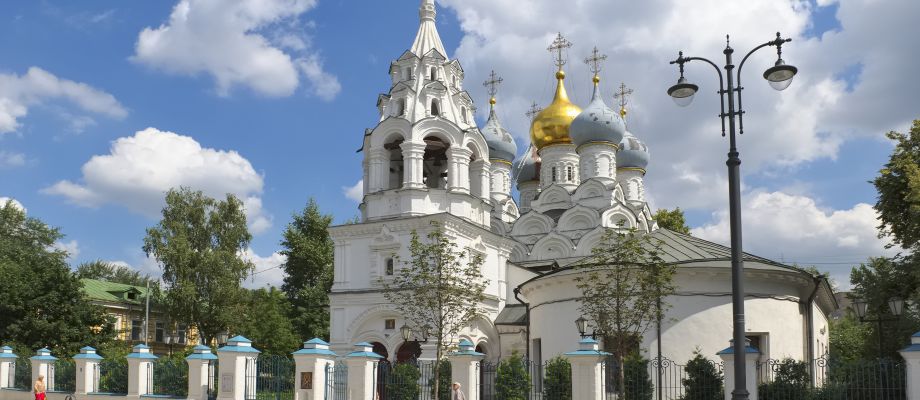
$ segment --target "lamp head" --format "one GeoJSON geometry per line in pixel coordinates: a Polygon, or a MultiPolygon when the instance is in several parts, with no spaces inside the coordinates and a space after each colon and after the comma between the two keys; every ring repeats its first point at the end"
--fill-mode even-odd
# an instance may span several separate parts
{"type": "Polygon", "coordinates": [[[695,94],[699,89],[697,85],[688,82],[685,77],[681,76],[678,81],[678,83],[670,87],[667,92],[672,99],[678,106],[685,107],[691,103],[695,94]]]}
{"type": "Polygon", "coordinates": [[[788,65],[787,66],[782,58],[778,59],[773,67],[769,68],[764,72],[763,76],[769,83],[771,87],[778,91],[781,91],[789,87],[792,82],[793,77],[797,74],[797,68],[794,66],[788,65]]]}
{"type": "Polygon", "coordinates": [[[586,331],[587,325],[587,320],[582,316],[575,320],[576,326],[578,331],[581,336],[584,336],[586,331]]]}
{"type": "Polygon", "coordinates": [[[899,316],[902,314],[904,306],[904,300],[900,298],[896,297],[889,300],[889,307],[891,311],[894,316],[899,316]]]}
{"type": "Polygon", "coordinates": [[[400,329],[400,332],[402,337],[404,341],[408,342],[410,338],[412,333],[410,328],[405,324],[403,324],[400,329]]]}
{"type": "Polygon", "coordinates": [[[854,306],[858,317],[861,319],[865,317],[868,304],[867,303],[864,299],[856,299],[853,303],[854,306]]]}

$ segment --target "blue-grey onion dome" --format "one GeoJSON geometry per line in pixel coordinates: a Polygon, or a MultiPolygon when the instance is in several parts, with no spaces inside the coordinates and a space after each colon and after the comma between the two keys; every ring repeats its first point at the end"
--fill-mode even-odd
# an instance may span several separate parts
{"type": "Polygon", "coordinates": [[[590,103],[572,122],[569,129],[571,140],[577,146],[592,142],[605,142],[615,144],[620,143],[624,136],[626,129],[625,124],[620,115],[608,107],[604,102],[601,96],[598,95],[598,88],[595,86],[594,94],[590,103]]]}
{"type": "Polygon", "coordinates": [[[512,162],[516,156],[517,150],[516,144],[511,134],[505,129],[501,125],[493,107],[485,126],[481,129],[482,134],[486,141],[489,149],[489,155],[490,159],[497,159],[512,162]]]}
{"type": "Polygon", "coordinates": [[[616,161],[618,168],[640,168],[644,170],[648,166],[649,160],[649,153],[647,145],[641,141],[631,133],[626,131],[619,148],[616,161]]]}
{"type": "Polygon", "coordinates": [[[523,159],[521,160],[515,161],[514,166],[519,168],[516,179],[518,184],[531,181],[535,181],[539,179],[539,159],[532,154],[528,153],[523,155],[523,159]]]}

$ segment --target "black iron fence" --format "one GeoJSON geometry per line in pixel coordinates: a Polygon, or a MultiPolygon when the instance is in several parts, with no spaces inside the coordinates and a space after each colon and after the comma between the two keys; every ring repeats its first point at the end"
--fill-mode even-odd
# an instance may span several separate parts
{"type": "Polygon", "coordinates": [[[51,366],[51,371],[49,381],[51,384],[50,391],[70,393],[75,392],[76,374],[76,369],[74,360],[70,359],[57,359],[51,366]]]}
{"type": "Polygon", "coordinates": [[[17,389],[26,390],[31,390],[31,360],[24,357],[19,357],[14,364],[14,376],[13,387],[17,389]]]}
{"type": "Polygon", "coordinates": [[[262,355],[257,359],[256,389],[256,400],[293,400],[295,381],[295,364],[292,358],[287,356],[273,355],[262,355]]]}
{"type": "Polygon", "coordinates": [[[207,396],[208,400],[213,400],[217,398],[218,379],[219,365],[218,360],[209,360],[208,375],[207,396]]]}
{"type": "Polygon", "coordinates": [[[187,362],[183,359],[179,358],[168,358],[164,357],[156,360],[154,363],[148,364],[148,379],[152,379],[152,390],[151,394],[163,396],[184,397],[188,394],[188,374],[189,370],[187,362]]]}
{"type": "Polygon", "coordinates": [[[779,360],[769,359],[758,363],[756,370],[757,374],[759,398],[765,400],[906,400],[906,368],[903,362],[885,359],[843,362],[823,357],[807,362],[790,359],[779,360]]]}
{"type": "Polygon", "coordinates": [[[328,363],[325,368],[326,383],[323,400],[347,400],[348,396],[348,369],[344,362],[328,363]]]}
{"type": "Polygon", "coordinates": [[[95,381],[98,382],[98,386],[92,391],[100,393],[127,394],[128,390],[128,371],[127,360],[124,358],[107,358],[95,365],[96,371],[94,372],[96,377],[95,381]]]}

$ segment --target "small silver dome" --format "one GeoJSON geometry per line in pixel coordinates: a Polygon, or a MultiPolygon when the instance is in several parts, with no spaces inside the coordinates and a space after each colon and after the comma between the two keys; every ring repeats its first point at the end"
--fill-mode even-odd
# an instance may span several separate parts
{"type": "Polygon", "coordinates": [[[599,87],[595,86],[594,92],[591,103],[572,121],[569,129],[572,142],[577,146],[592,142],[604,142],[617,144],[621,142],[625,134],[626,129],[625,124],[622,118],[605,104],[602,98],[598,93],[599,87]]]}
{"type": "Polygon", "coordinates": [[[519,160],[514,163],[515,167],[517,167],[518,163],[522,163],[518,172],[516,179],[518,185],[525,182],[534,181],[539,180],[539,173],[540,161],[537,155],[528,152],[523,155],[523,160],[519,160]]]}
{"type": "Polygon", "coordinates": [[[516,144],[511,134],[505,129],[501,125],[493,107],[486,123],[481,132],[488,145],[490,159],[499,159],[509,162],[513,161],[516,156],[517,150],[516,144]]]}
{"type": "Polygon", "coordinates": [[[641,141],[631,133],[626,131],[624,136],[620,144],[620,148],[617,154],[617,168],[640,168],[644,170],[648,165],[650,157],[647,145],[641,141]]]}

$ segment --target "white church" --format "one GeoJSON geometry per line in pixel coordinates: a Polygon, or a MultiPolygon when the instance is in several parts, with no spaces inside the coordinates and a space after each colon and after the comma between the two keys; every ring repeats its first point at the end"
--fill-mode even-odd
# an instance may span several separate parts
{"type": "MultiPolygon", "coordinates": [[[[330,297],[332,350],[344,355],[358,342],[372,342],[375,351],[393,361],[413,357],[434,358],[434,345],[417,336],[405,342],[399,330],[406,322],[385,299],[381,282],[404,267],[392,257],[409,258],[408,246],[413,229],[424,235],[435,221],[458,245],[483,254],[482,274],[488,281],[483,315],[455,339],[468,339],[492,362],[519,352],[538,362],[575,349],[581,336],[574,322],[580,315],[575,277],[581,272],[566,267],[588,256],[607,228],[633,228],[661,240],[664,259],[677,265],[677,292],[665,300],[672,305],[661,327],[662,356],[680,362],[690,359],[695,349],[716,360],[715,353],[727,347],[732,334],[730,248],[657,227],[646,200],[643,179],[650,162],[649,151],[637,132],[627,132],[623,114],[606,106],[595,79],[593,100],[582,108],[569,100],[560,63],[554,99],[532,119],[530,137],[537,154],[517,154],[521,147],[495,116],[496,98],[490,99],[490,117],[480,129],[474,119],[474,101],[464,88],[464,71],[458,59],[450,59],[436,29],[434,0],[422,0],[420,22],[414,43],[388,67],[392,86],[376,100],[380,118],[363,137],[363,198],[360,222],[330,228],[334,244],[334,283],[330,297]],[[516,185],[520,198],[512,197],[512,185],[516,185]]],[[[802,270],[748,254],[745,259],[747,335],[763,358],[793,357],[802,361],[822,356],[828,349],[828,316],[837,306],[829,283],[802,270]]],[[[648,358],[657,355],[657,336],[654,328],[645,334],[640,348],[648,358]]]]}

